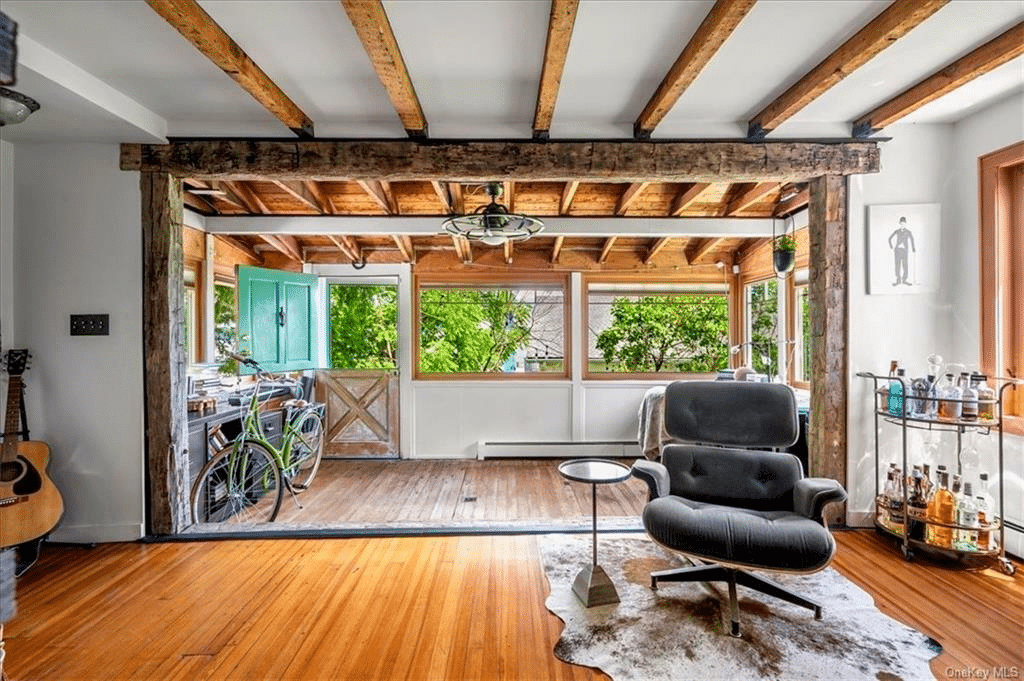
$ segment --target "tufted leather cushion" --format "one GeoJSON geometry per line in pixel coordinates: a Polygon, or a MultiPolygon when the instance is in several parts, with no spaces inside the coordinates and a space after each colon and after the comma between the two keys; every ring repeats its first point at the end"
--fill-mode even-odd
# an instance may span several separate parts
{"type": "Polygon", "coordinates": [[[654,539],[665,546],[706,560],[756,568],[798,571],[813,571],[828,565],[834,552],[834,539],[825,527],[799,514],[780,510],[772,511],[741,509],[699,502],[672,495],[656,499],[647,504],[643,513],[643,522],[646,530],[654,539]]]}
{"type": "Polygon", "coordinates": [[[671,494],[697,501],[761,510],[794,510],[793,487],[803,476],[801,463],[797,457],[789,453],[728,449],[696,445],[668,445],[663,450],[662,461],[669,473],[671,494]]]}
{"type": "Polygon", "coordinates": [[[667,433],[675,439],[693,442],[743,447],[789,447],[795,443],[799,435],[795,395],[790,387],[783,384],[753,383],[730,381],[675,381],[666,387],[664,405],[664,425],[667,433]]]}

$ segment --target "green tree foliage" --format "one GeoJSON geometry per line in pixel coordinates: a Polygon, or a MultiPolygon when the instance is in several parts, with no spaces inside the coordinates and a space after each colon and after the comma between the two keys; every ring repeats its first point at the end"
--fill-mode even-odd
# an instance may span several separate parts
{"type": "Polygon", "coordinates": [[[515,291],[506,290],[436,289],[424,288],[420,292],[420,370],[427,373],[469,373],[500,372],[505,361],[515,353],[527,347],[531,339],[532,310],[530,304],[516,300],[515,291]]]}
{"type": "Polygon", "coordinates": [[[329,287],[331,368],[340,369],[391,369],[397,366],[398,331],[397,326],[397,287],[382,285],[369,286],[336,284],[329,287]]]}
{"type": "Polygon", "coordinates": [[[237,372],[237,361],[226,356],[235,349],[236,320],[235,303],[235,289],[229,285],[214,284],[214,339],[217,357],[221,362],[219,369],[220,373],[233,374],[237,372]]]}
{"type": "Polygon", "coordinates": [[[750,291],[749,302],[752,331],[750,340],[752,344],[751,348],[752,368],[759,373],[773,373],[778,371],[778,330],[777,326],[778,314],[777,294],[778,280],[773,279],[753,286],[750,291]],[[764,361],[766,357],[770,358],[768,362],[764,361]]]}
{"type": "Polygon", "coordinates": [[[728,315],[726,298],[719,296],[644,296],[637,300],[624,297],[614,299],[611,306],[611,326],[599,334],[595,345],[601,351],[610,370],[632,372],[712,372],[726,365],[728,354],[728,315]]]}

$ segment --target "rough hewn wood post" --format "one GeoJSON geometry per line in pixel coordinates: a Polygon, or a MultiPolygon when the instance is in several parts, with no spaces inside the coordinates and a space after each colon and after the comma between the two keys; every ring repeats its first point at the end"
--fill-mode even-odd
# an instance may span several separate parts
{"type": "MultiPolygon", "coordinates": [[[[810,239],[809,297],[811,337],[810,342],[811,366],[811,416],[808,437],[809,475],[836,479],[845,486],[847,482],[848,320],[848,267],[847,180],[843,175],[825,175],[810,181],[809,227],[810,239]]],[[[830,505],[827,514],[830,525],[845,524],[845,505],[830,505]]]]}
{"type": "Polygon", "coordinates": [[[161,172],[142,172],[140,180],[143,241],[143,314],[145,429],[148,497],[148,532],[159,535],[177,533],[188,524],[188,503],[186,410],[184,400],[186,354],[183,341],[183,255],[182,232],[183,210],[181,183],[172,175],[161,172]]]}

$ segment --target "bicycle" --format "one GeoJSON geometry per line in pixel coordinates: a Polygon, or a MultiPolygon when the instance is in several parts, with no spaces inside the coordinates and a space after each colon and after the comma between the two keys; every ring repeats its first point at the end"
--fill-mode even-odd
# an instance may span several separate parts
{"type": "Polygon", "coordinates": [[[275,521],[281,506],[285,489],[295,498],[297,493],[307,489],[316,475],[323,453],[323,406],[304,401],[297,381],[276,381],[275,385],[292,387],[296,392],[296,398],[285,402],[286,415],[281,446],[276,448],[266,437],[260,418],[260,392],[274,377],[266,372],[252,359],[236,356],[236,360],[256,369],[256,383],[243,417],[241,432],[233,441],[229,440],[219,426],[210,432],[210,449],[216,452],[200,471],[191,491],[191,508],[193,523],[246,524],[275,521]]]}

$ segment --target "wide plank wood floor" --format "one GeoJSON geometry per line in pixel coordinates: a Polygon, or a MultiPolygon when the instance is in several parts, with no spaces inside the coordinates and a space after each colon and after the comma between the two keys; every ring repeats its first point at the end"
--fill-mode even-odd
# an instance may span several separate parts
{"type": "MultiPolygon", "coordinates": [[[[558,662],[552,653],[562,623],[542,606],[547,590],[534,535],[295,540],[261,540],[102,545],[96,548],[46,547],[39,564],[18,582],[19,613],[7,626],[7,669],[13,681],[220,680],[472,679],[566,680],[604,678],[591,670],[558,662]]],[[[946,649],[931,665],[937,679],[966,678],[966,670],[1024,669],[1024,574],[1009,577],[993,571],[973,573],[922,560],[906,564],[888,541],[868,531],[837,532],[839,549],[834,566],[873,595],[882,610],[936,638],[946,649]]]]}
{"type": "MultiPolygon", "coordinates": [[[[592,516],[591,485],[565,480],[557,471],[558,459],[497,459],[493,460],[414,460],[392,461],[354,460],[324,460],[311,488],[300,495],[302,509],[286,496],[277,520],[281,523],[344,524],[361,523],[379,525],[407,522],[471,525],[475,522],[589,522],[592,516]]],[[[597,485],[599,519],[630,518],[638,521],[647,497],[647,487],[641,480],[630,478],[622,483],[597,485]]]]}

